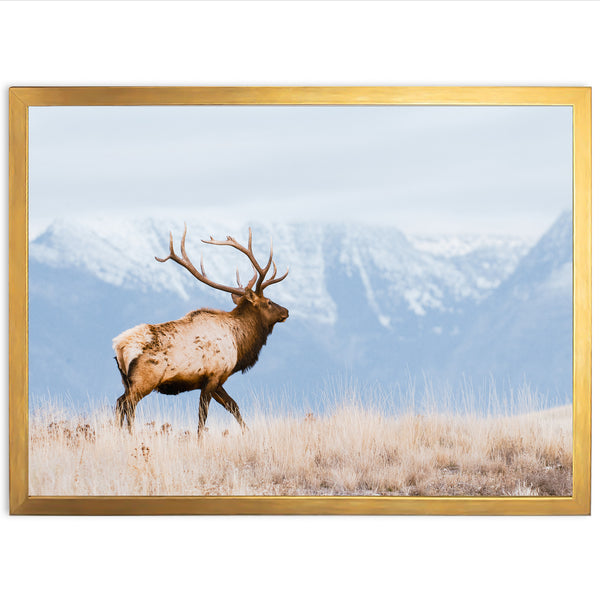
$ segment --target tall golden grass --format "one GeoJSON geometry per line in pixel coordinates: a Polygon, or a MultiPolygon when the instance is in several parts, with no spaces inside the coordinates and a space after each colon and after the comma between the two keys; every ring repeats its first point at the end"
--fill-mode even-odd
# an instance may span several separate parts
{"type": "Polygon", "coordinates": [[[357,404],[343,405],[327,415],[284,416],[257,414],[249,420],[249,431],[242,433],[235,422],[213,420],[199,439],[193,427],[174,426],[162,420],[148,422],[138,416],[133,434],[115,426],[111,412],[100,412],[89,418],[59,418],[40,413],[31,417],[29,470],[31,495],[368,495],[433,496],[530,496],[543,495],[570,496],[572,492],[572,412],[570,406],[509,416],[478,416],[427,411],[424,415],[409,411],[391,416],[357,404]]]}

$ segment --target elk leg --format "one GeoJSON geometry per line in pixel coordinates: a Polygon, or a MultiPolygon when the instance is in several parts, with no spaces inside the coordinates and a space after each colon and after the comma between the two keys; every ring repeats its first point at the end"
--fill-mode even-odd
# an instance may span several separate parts
{"type": "Polygon", "coordinates": [[[125,392],[117,401],[116,411],[120,426],[122,427],[126,419],[128,428],[131,433],[134,424],[136,407],[140,400],[153,390],[153,386],[145,385],[141,385],[135,381],[132,382],[130,376],[130,382],[125,392]]]}
{"type": "Polygon", "coordinates": [[[198,417],[198,428],[197,432],[199,437],[203,433],[205,425],[206,420],[208,415],[208,410],[211,399],[212,393],[205,390],[203,390],[200,396],[199,402],[198,417]]]}
{"type": "Polygon", "coordinates": [[[116,410],[116,415],[120,426],[122,427],[126,419],[126,421],[130,430],[133,423],[132,414],[134,415],[135,411],[135,406],[130,398],[127,393],[121,396],[117,399],[116,410]]]}
{"type": "Polygon", "coordinates": [[[127,402],[126,398],[126,394],[123,394],[117,399],[116,404],[115,412],[118,423],[121,427],[123,426],[125,417],[125,403],[127,402]]]}
{"type": "Polygon", "coordinates": [[[161,375],[156,373],[155,364],[136,358],[130,363],[127,375],[124,374],[119,367],[126,391],[117,401],[116,413],[121,427],[126,419],[129,431],[131,432],[134,424],[136,407],[140,400],[149,394],[152,390],[156,388],[160,380],[161,375]]]}
{"type": "Polygon", "coordinates": [[[121,395],[117,400],[116,409],[116,415],[120,426],[122,427],[126,421],[129,430],[131,433],[135,418],[135,410],[137,403],[128,393],[121,395]]]}
{"type": "Polygon", "coordinates": [[[126,416],[129,430],[131,432],[134,424],[135,418],[135,412],[137,404],[139,401],[139,399],[130,398],[126,406],[125,415],[126,416]]]}
{"type": "Polygon", "coordinates": [[[213,391],[213,396],[227,411],[231,413],[239,424],[242,429],[246,431],[247,427],[241,416],[240,412],[239,407],[235,400],[226,392],[221,385],[214,393],[213,391]]]}

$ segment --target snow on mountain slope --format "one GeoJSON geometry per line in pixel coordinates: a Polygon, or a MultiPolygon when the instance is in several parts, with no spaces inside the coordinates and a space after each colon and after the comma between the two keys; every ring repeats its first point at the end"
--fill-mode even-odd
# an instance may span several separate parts
{"type": "MultiPolygon", "coordinates": [[[[429,311],[452,311],[456,303],[466,299],[480,301],[510,273],[530,245],[528,240],[488,238],[479,238],[475,245],[466,240],[460,253],[452,246],[446,251],[438,244],[433,251],[431,241],[409,240],[398,229],[335,225],[263,223],[253,226],[254,248],[257,256],[267,260],[270,238],[274,242],[276,262],[281,270],[290,267],[291,273],[285,283],[272,289],[277,300],[290,306],[298,317],[334,324],[338,310],[327,288],[327,269],[341,267],[348,275],[354,272],[359,274],[371,307],[382,324],[389,324],[397,308],[406,307],[416,315],[423,315],[429,311]]],[[[168,230],[173,231],[176,248],[183,230],[183,223],[145,219],[118,220],[105,217],[94,219],[61,219],[54,222],[30,243],[30,259],[52,267],[70,266],[81,269],[112,285],[144,291],[169,291],[184,299],[195,296],[199,284],[182,268],[172,263],[160,264],[154,258],[168,255],[168,230]]],[[[223,283],[234,284],[235,267],[239,267],[242,277],[250,278],[251,272],[247,260],[233,249],[207,246],[200,241],[212,235],[219,240],[230,234],[245,243],[247,236],[247,224],[227,225],[190,219],[186,245],[190,257],[198,265],[202,253],[209,278],[223,283]]],[[[211,289],[212,296],[222,294],[211,289]]]]}
{"type": "Polygon", "coordinates": [[[450,235],[438,236],[411,236],[410,240],[415,247],[420,250],[436,256],[441,256],[451,259],[458,269],[468,272],[482,292],[486,290],[495,288],[514,271],[518,263],[528,250],[534,246],[537,240],[533,237],[514,236],[450,235]]]}
{"type": "Polygon", "coordinates": [[[533,291],[541,292],[554,290],[570,298],[572,287],[572,216],[570,212],[565,212],[556,221],[529,253],[525,255],[515,271],[506,280],[503,287],[507,290],[512,288],[512,294],[516,297],[526,298],[527,294],[533,291]]]}

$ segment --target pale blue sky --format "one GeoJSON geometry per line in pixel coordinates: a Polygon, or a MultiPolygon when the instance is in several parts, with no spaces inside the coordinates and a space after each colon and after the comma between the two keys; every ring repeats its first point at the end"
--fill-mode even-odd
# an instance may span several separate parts
{"type": "Polygon", "coordinates": [[[30,109],[30,218],[33,235],[55,216],[106,214],[172,215],[186,219],[190,215],[242,220],[345,220],[396,225],[410,233],[509,233],[540,235],[572,201],[572,116],[570,107],[411,107],[407,106],[241,107],[34,107],[30,109]]]}

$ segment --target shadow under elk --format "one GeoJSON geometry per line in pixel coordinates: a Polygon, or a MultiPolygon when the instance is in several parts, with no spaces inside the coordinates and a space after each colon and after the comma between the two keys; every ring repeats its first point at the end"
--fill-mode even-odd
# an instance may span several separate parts
{"type": "Polygon", "coordinates": [[[262,268],[253,253],[251,228],[247,248],[229,236],[222,242],[211,237],[203,243],[233,247],[247,256],[255,273],[245,287],[240,282],[239,270],[236,272],[238,287],[231,287],[213,282],[207,278],[201,256],[199,272],[185,252],[186,227],[181,240],[181,257],[174,252],[172,232],[170,236],[170,254],[165,258],[155,257],[158,262],[165,262],[170,259],[184,267],[199,281],[215,289],[230,293],[236,306],[229,312],[206,308],[193,311],[180,319],[159,324],[140,324],[118,335],[113,341],[117,365],[126,391],[116,401],[116,416],[121,427],[126,419],[130,431],[133,425],[137,403],[154,390],[164,394],[173,395],[192,390],[201,390],[198,417],[198,435],[203,432],[210,402],[213,398],[235,417],[242,429],[246,427],[237,404],[222,387],[230,375],[239,371],[245,372],[257,362],[261,350],[276,323],[285,321],[289,315],[288,310],[265,297],[264,289],[283,280],[290,270],[278,278],[271,245],[270,255],[266,265],[262,268]],[[272,266],[273,274],[266,278],[272,266]]]}

